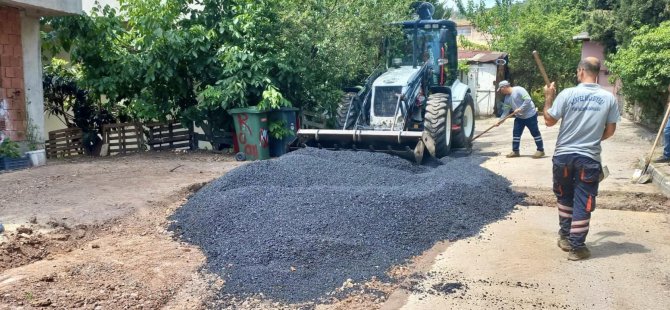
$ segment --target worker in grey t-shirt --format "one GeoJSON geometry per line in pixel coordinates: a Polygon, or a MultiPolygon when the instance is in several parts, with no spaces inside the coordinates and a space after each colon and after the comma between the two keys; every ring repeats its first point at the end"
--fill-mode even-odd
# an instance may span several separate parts
{"type": "Polygon", "coordinates": [[[601,170],[601,142],[613,135],[620,117],[615,97],[597,84],[597,80],[600,70],[600,59],[589,57],[580,62],[577,71],[577,75],[580,85],[566,89],[557,96],[554,82],[545,87],[546,102],[544,109],[545,124],[551,127],[561,120],[558,138],[553,160],[553,190],[557,198],[560,225],[558,246],[565,251],[569,251],[568,259],[573,260],[587,259],[591,254],[584,244],[589,230],[591,213],[595,209],[601,170]]]}
{"type": "MultiPolygon", "coordinates": [[[[523,87],[517,86],[512,87],[508,81],[502,80],[498,85],[498,92],[506,96],[505,97],[503,106],[507,109],[511,109],[515,116],[513,135],[512,152],[506,156],[509,158],[520,157],[520,145],[521,137],[525,128],[528,128],[535,141],[537,149],[535,153],[532,157],[537,159],[545,156],[542,137],[538,126],[537,113],[537,109],[529,94],[523,87]]],[[[495,124],[500,125],[502,120],[495,124]]],[[[511,111],[503,111],[508,114],[511,111]]]]}

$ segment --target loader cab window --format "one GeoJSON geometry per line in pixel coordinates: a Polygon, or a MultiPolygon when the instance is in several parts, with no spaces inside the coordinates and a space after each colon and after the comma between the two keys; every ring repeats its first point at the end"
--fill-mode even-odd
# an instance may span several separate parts
{"type": "Polygon", "coordinates": [[[433,59],[435,55],[432,54],[432,50],[436,36],[436,34],[438,39],[440,34],[430,30],[418,29],[415,38],[415,29],[411,28],[403,30],[402,38],[390,39],[388,47],[389,65],[394,65],[393,60],[396,59],[401,59],[401,66],[413,66],[414,57],[416,55],[417,65],[420,65],[424,62],[433,59]]]}

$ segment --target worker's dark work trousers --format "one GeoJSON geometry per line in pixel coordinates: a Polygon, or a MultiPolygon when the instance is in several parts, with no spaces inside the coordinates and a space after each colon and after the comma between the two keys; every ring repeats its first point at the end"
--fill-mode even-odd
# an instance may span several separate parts
{"type": "Polygon", "coordinates": [[[592,212],[596,206],[596,198],[598,190],[599,179],[601,171],[601,164],[597,161],[585,156],[577,154],[566,154],[553,157],[553,190],[557,198],[558,204],[559,222],[560,226],[559,235],[568,237],[570,243],[573,248],[585,247],[585,240],[589,230],[589,224],[592,212]]]}
{"type": "Polygon", "coordinates": [[[663,156],[666,158],[670,158],[670,121],[668,121],[664,129],[664,143],[663,156]]]}
{"type": "Polygon", "coordinates": [[[534,138],[536,146],[538,151],[544,151],[543,145],[543,141],[539,130],[537,116],[537,112],[536,114],[526,119],[516,118],[514,122],[513,137],[513,152],[519,152],[521,137],[525,128],[527,127],[534,138]]]}

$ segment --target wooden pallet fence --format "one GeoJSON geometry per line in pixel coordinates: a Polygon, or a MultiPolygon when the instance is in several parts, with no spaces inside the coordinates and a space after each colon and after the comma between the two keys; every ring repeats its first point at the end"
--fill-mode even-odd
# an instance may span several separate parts
{"type": "Polygon", "coordinates": [[[107,155],[135,153],[144,150],[144,135],[142,131],[142,125],[138,123],[119,123],[117,124],[107,124],[103,125],[103,141],[108,147],[107,155]]]}
{"type": "Polygon", "coordinates": [[[325,129],[327,126],[327,121],[324,116],[318,113],[306,111],[303,111],[302,114],[301,127],[307,129],[325,129]]]}
{"type": "Polygon", "coordinates": [[[182,127],[180,123],[167,122],[169,123],[151,123],[143,125],[148,129],[147,134],[147,143],[151,150],[166,150],[175,149],[192,148],[192,142],[193,132],[191,129],[182,127]]]}
{"type": "Polygon", "coordinates": [[[47,158],[61,158],[82,155],[84,154],[83,141],[83,131],[79,128],[67,128],[65,129],[57,130],[49,132],[49,138],[46,144],[46,150],[47,158]]]}

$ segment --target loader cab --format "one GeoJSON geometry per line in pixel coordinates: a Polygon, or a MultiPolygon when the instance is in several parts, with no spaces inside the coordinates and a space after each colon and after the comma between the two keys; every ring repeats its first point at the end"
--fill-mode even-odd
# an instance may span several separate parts
{"type": "Polygon", "coordinates": [[[399,127],[405,127],[407,122],[421,122],[426,98],[429,88],[433,86],[449,86],[456,80],[457,72],[456,26],[454,22],[445,20],[434,20],[430,19],[421,19],[396,23],[392,24],[400,27],[400,33],[396,33],[395,39],[386,40],[387,71],[377,78],[372,85],[372,103],[370,111],[370,126],[376,130],[395,130],[399,127]]]}
{"type": "Polygon", "coordinates": [[[422,20],[400,22],[394,24],[400,26],[402,30],[402,38],[387,40],[387,64],[388,68],[405,66],[422,67],[427,61],[432,74],[430,84],[442,86],[449,85],[456,79],[458,70],[457,47],[456,36],[457,38],[456,23],[446,20],[422,20]]]}

